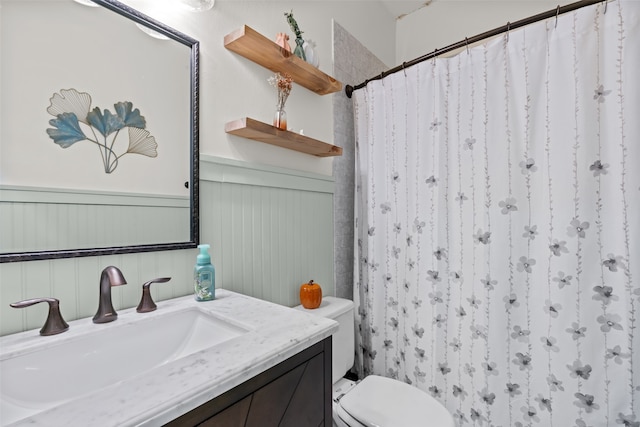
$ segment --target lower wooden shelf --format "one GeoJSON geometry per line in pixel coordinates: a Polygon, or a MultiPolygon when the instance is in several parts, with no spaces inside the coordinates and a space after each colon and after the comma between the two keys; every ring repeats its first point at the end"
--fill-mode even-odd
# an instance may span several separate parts
{"type": "Polygon", "coordinates": [[[337,146],[320,141],[303,135],[288,131],[282,130],[268,124],[247,117],[226,123],[224,132],[234,135],[270,144],[321,157],[342,156],[342,148],[337,146]]]}

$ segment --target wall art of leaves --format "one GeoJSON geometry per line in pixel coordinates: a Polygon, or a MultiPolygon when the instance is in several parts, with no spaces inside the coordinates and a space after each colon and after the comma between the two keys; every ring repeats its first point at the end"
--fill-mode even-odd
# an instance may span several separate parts
{"type": "Polygon", "coordinates": [[[75,89],[63,89],[51,97],[47,112],[55,117],[48,122],[54,128],[48,128],[46,132],[52,140],[62,148],[66,149],[78,142],[87,141],[96,145],[101,158],[105,173],[109,174],[115,171],[121,158],[127,154],[138,154],[153,158],[157,157],[157,144],[154,137],[146,130],[146,121],[137,108],[133,110],[133,104],[128,101],[114,103],[114,114],[108,109],[101,110],[99,107],[91,108],[92,99],[88,93],[80,92],[75,89]],[[125,134],[128,143],[118,154],[116,142],[125,134]]]}

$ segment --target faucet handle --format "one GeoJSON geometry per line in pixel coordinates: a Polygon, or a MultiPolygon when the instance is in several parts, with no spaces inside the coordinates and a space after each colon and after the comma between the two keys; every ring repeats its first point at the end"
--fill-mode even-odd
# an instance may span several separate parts
{"type": "Polygon", "coordinates": [[[153,283],[161,283],[169,281],[172,277],[164,277],[162,278],[157,278],[147,282],[142,285],[142,297],[140,302],[136,310],[137,312],[142,313],[150,312],[156,310],[157,306],[153,300],[150,291],[150,285],[153,283]]]}
{"type": "Polygon", "coordinates": [[[40,335],[46,336],[58,334],[64,332],[69,329],[69,325],[63,320],[59,307],[59,300],[55,298],[35,298],[9,304],[12,308],[23,308],[42,302],[47,302],[49,305],[49,309],[48,316],[43,327],[40,330],[40,335]]]}

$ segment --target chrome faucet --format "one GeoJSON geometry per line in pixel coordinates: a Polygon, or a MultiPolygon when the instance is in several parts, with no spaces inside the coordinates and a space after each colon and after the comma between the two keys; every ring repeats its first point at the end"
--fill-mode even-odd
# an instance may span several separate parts
{"type": "Polygon", "coordinates": [[[111,287],[127,284],[127,283],[121,271],[117,267],[109,266],[104,268],[101,274],[100,283],[99,304],[97,312],[93,318],[93,323],[105,323],[113,321],[117,319],[117,313],[113,307],[111,295],[111,287]]]}

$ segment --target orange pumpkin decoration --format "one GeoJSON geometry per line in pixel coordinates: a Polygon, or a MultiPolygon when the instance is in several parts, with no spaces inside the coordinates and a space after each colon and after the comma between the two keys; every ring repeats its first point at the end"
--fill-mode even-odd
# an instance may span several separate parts
{"type": "Polygon", "coordinates": [[[312,280],[308,282],[301,285],[300,290],[300,301],[304,308],[310,309],[314,309],[319,307],[321,303],[322,299],[322,290],[320,286],[312,280]]]}

